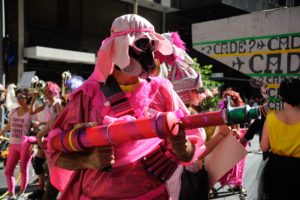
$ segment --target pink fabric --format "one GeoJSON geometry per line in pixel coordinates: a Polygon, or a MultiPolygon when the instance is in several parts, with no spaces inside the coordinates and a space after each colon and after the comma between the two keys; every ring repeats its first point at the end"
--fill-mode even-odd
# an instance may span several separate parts
{"type": "Polygon", "coordinates": [[[116,118],[108,116],[104,116],[103,124],[110,124],[116,122],[123,122],[135,120],[136,118],[130,115],[125,115],[123,116],[122,116],[118,118],[116,118]]]}
{"type": "MultiPolygon", "coordinates": [[[[51,146],[51,139],[54,135],[61,134],[62,130],[66,130],[73,127],[75,123],[90,122],[96,122],[100,125],[104,123],[108,123],[114,120],[115,116],[110,107],[103,105],[106,101],[100,89],[99,82],[88,80],[74,93],[70,97],[70,101],[65,108],[54,124],[54,129],[49,134],[48,151],[48,155],[51,171],[51,182],[63,192],[61,199],[68,200],[78,199],[83,195],[87,196],[94,199],[132,199],[151,191],[155,191],[161,184],[156,177],[145,171],[140,158],[152,151],[162,141],[158,138],[130,142],[123,144],[115,145],[114,150],[116,161],[110,173],[104,173],[100,170],[81,170],[71,173],[66,172],[57,167],[55,176],[53,170],[57,158],[61,152],[54,152],[51,146]],[[59,177],[66,180],[57,181],[55,177],[59,177]],[[69,178],[71,178],[70,182],[65,186],[64,184],[68,182],[69,178]]],[[[152,78],[150,82],[144,80],[136,87],[134,91],[128,93],[129,101],[133,108],[136,118],[141,118],[147,116],[151,110],[155,110],[159,112],[173,111],[182,108],[186,114],[187,110],[177,95],[172,89],[172,85],[168,80],[159,78],[152,78]]],[[[196,129],[186,132],[192,138],[197,150],[195,157],[197,157],[205,150],[204,146],[205,134],[196,129]]]]}
{"type": "Polygon", "coordinates": [[[171,32],[170,34],[172,39],[172,43],[178,47],[179,48],[185,51],[186,51],[186,47],[184,42],[180,37],[178,32],[171,32]]]}
{"type": "Polygon", "coordinates": [[[11,131],[9,139],[9,143],[12,144],[21,144],[22,142],[22,137],[28,134],[31,124],[31,117],[28,111],[21,116],[20,117],[17,113],[17,109],[19,108],[16,108],[16,109],[12,111],[12,113],[10,117],[11,128],[10,132],[11,131]]]}
{"type": "Polygon", "coordinates": [[[21,116],[17,115],[17,108],[10,113],[9,121],[11,125],[10,132],[11,132],[9,140],[10,145],[9,149],[9,153],[5,170],[6,181],[10,193],[15,193],[15,182],[14,171],[19,160],[20,160],[21,184],[21,191],[25,190],[27,186],[29,178],[28,172],[30,163],[32,156],[31,145],[27,142],[27,138],[26,134],[27,134],[30,128],[31,122],[31,117],[28,111],[21,116]]]}
{"type": "MultiPolygon", "coordinates": [[[[166,199],[166,195],[164,196],[159,195],[158,197],[158,194],[164,194],[166,189],[165,189],[164,185],[162,185],[153,190],[149,192],[147,192],[147,193],[135,198],[130,198],[133,200],[142,200],[157,199],[157,200],[166,199]]],[[[81,193],[80,200],[92,200],[92,198],[86,196],[82,194],[81,193]]],[[[130,199],[125,199],[128,200],[130,199]]]]}
{"type": "MultiPolygon", "coordinates": [[[[227,185],[242,186],[245,162],[246,157],[245,157],[241,160],[228,172],[220,179],[220,183],[222,186],[227,185]]],[[[245,135],[246,131],[246,129],[245,128],[241,128],[240,131],[240,138],[241,138],[245,135]]],[[[244,144],[244,147],[247,148],[248,144],[248,142],[244,144]]]]}
{"type": "Polygon", "coordinates": [[[60,90],[61,90],[59,86],[55,83],[51,81],[47,81],[46,83],[46,87],[48,88],[50,94],[56,97],[59,97],[60,95],[60,90]]]}
{"type": "Polygon", "coordinates": [[[55,118],[58,114],[55,107],[58,106],[62,107],[61,106],[61,99],[58,97],[54,97],[54,99],[52,100],[54,100],[52,104],[47,100],[44,105],[45,105],[43,110],[42,112],[43,116],[42,120],[45,122],[47,122],[55,118]]]}
{"type": "Polygon", "coordinates": [[[192,58],[187,54],[186,49],[184,43],[177,32],[171,32],[169,33],[165,33],[161,35],[163,35],[171,42],[173,50],[173,53],[168,55],[164,55],[159,52],[155,52],[155,57],[159,59],[161,63],[165,63],[170,66],[169,67],[169,71],[170,71],[167,78],[172,82],[181,80],[187,78],[194,78],[194,79],[200,76],[199,84],[197,86],[198,88],[203,86],[202,80],[201,79],[201,75],[194,70],[191,66],[192,66],[193,62],[192,58]]]}
{"type": "MultiPolygon", "coordinates": [[[[161,194],[165,192],[165,188],[162,184],[161,186],[152,191],[149,192],[143,195],[133,199],[136,200],[143,200],[156,199],[160,200],[161,198],[157,196],[157,194],[161,194]]],[[[80,199],[81,200],[92,200],[92,199],[83,195],[82,195],[80,199]]]]}
{"type": "Polygon", "coordinates": [[[155,52],[155,57],[159,59],[160,63],[162,63],[160,66],[160,71],[158,75],[159,76],[169,79],[174,85],[174,89],[179,95],[184,102],[186,104],[190,105],[192,100],[191,101],[191,96],[190,91],[203,87],[202,79],[201,78],[201,74],[195,71],[192,66],[194,62],[191,57],[187,53],[184,44],[177,32],[172,32],[170,33],[166,33],[162,34],[172,43],[173,53],[170,55],[162,55],[159,51],[155,52]]]}
{"type": "Polygon", "coordinates": [[[19,160],[20,160],[21,183],[21,191],[25,191],[27,187],[29,179],[29,169],[32,157],[32,145],[27,142],[27,138],[28,137],[24,136],[21,144],[10,144],[9,150],[9,154],[6,165],[5,169],[5,173],[8,190],[10,193],[15,194],[15,182],[14,171],[19,160]]]}
{"type": "Polygon", "coordinates": [[[159,52],[155,52],[155,57],[159,59],[161,63],[165,62],[170,65],[173,66],[175,65],[175,61],[183,61],[188,58],[188,62],[191,63],[193,62],[191,58],[189,56],[185,57],[186,54],[187,56],[185,44],[183,40],[180,37],[178,33],[179,32],[169,32],[167,33],[163,33],[162,35],[166,37],[171,43],[172,44],[173,52],[171,55],[164,55],[159,52]]]}
{"type": "Polygon", "coordinates": [[[153,25],[149,21],[142,17],[137,15],[132,14],[128,14],[117,18],[114,21],[111,28],[111,36],[105,39],[102,43],[97,55],[98,59],[97,58],[96,66],[93,73],[89,78],[91,80],[97,80],[103,82],[105,81],[109,74],[113,73],[113,66],[116,65],[123,69],[129,65],[130,59],[128,53],[129,46],[131,46],[137,40],[141,38],[148,38],[157,44],[157,51],[164,55],[170,55],[172,52],[172,47],[169,41],[163,36],[155,32],[153,25]]]}
{"type": "MultiPolygon", "coordinates": [[[[59,153],[55,153],[52,151],[52,147],[48,141],[47,145],[46,156],[50,178],[51,183],[61,192],[64,190],[70,179],[73,173],[73,171],[60,168],[55,165],[55,163],[60,154],[59,153]]],[[[54,129],[49,133],[47,138],[49,142],[50,140],[55,136],[61,134],[61,130],[58,128],[56,129],[54,129]]]]}

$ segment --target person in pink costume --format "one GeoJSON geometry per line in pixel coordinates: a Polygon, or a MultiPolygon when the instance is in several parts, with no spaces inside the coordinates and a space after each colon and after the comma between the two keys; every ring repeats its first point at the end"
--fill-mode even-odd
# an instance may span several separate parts
{"type": "Polygon", "coordinates": [[[199,104],[199,101],[201,101],[205,98],[200,99],[200,96],[198,90],[203,87],[203,83],[201,78],[201,74],[195,70],[193,68],[194,61],[188,54],[184,43],[177,32],[169,32],[162,34],[172,43],[173,53],[170,55],[163,55],[159,52],[155,52],[155,55],[161,64],[157,74],[157,76],[163,77],[169,79],[173,85],[174,89],[182,100],[188,107],[193,104],[199,104]]]}
{"type": "MultiPolygon", "coordinates": [[[[58,135],[63,136],[65,131],[70,129],[79,124],[85,123],[101,125],[114,123],[116,121],[129,121],[133,119],[140,119],[153,116],[160,112],[182,110],[178,113],[187,114],[187,109],[176,93],[172,88],[172,84],[166,79],[149,76],[154,67],[153,51],[158,51],[163,54],[167,55],[172,53],[171,43],[163,36],[155,32],[153,25],[141,16],[129,14],[114,19],[111,29],[111,36],[104,40],[98,52],[98,59],[93,73],[83,85],[72,92],[69,97],[69,102],[56,121],[49,135],[48,148],[49,166],[51,182],[62,192],[61,199],[65,200],[116,199],[175,199],[179,194],[174,194],[175,189],[179,193],[180,185],[180,176],[175,176],[182,170],[182,166],[194,161],[205,150],[204,141],[204,135],[199,128],[188,131],[180,130],[178,136],[163,140],[158,138],[130,141],[125,143],[93,148],[86,152],[71,153],[54,151],[51,144],[53,138],[58,135]],[[157,149],[163,149],[165,156],[176,161],[179,165],[168,181],[164,183],[157,177],[150,173],[142,160],[157,149]],[[111,105],[100,86],[111,86],[105,84],[113,77],[125,96],[130,109],[124,110],[124,106],[111,105]],[[112,166],[111,171],[107,172],[101,169],[106,168],[112,166]],[[122,110],[126,114],[119,114],[122,110]],[[116,108],[121,111],[116,113],[116,108]]],[[[124,130],[124,134],[131,134],[124,130]]]]}
{"type": "MultiPolygon", "coordinates": [[[[247,191],[243,188],[242,183],[243,185],[243,177],[245,164],[245,160],[246,158],[245,157],[241,160],[230,170],[219,180],[222,186],[226,185],[233,186],[233,187],[229,189],[234,192],[239,192],[242,197],[247,196],[247,191]]],[[[244,105],[244,104],[238,92],[237,92],[231,89],[233,88],[227,88],[223,93],[223,100],[222,100],[219,105],[222,109],[224,105],[225,106],[226,102],[224,99],[228,96],[230,96],[231,100],[231,106],[236,107],[244,105]]],[[[234,132],[233,135],[235,135],[238,140],[244,136],[246,131],[245,127],[241,129],[239,124],[232,126],[232,132],[234,132]]],[[[248,145],[248,142],[246,142],[242,144],[246,149],[248,145]]]]}
{"type": "MultiPolygon", "coordinates": [[[[160,66],[155,75],[166,78],[172,82],[174,89],[185,104],[191,114],[199,113],[203,99],[212,97],[219,91],[214,91],[214,93],[207,88],[205,89],[201,78],[201,74],[193,68],[194,61],[188,54],[184,41],[181,40],[180,35],[176,32],[169,32],[162,34],[171,42],[173,49],[173,53],[170,55],[163,55],[158,52],[155,52],[155,57],[160,61],[160,66]],[[199,90],[201,89],[205,90],[201,93],[199,90]]],[[[183,181],[181,184],[180,200],[207,199],[209,198],[209,185],[207,173],[204,166],[204,157],[212,152],[217,145],[230,133],[230,127],[223,125],[217,127],[216,136],[205,142],[206,149],[200,156],[196,162],[188,166],[186,166],[182,176],[183,181]],[[197,184],[196,184],[195,179],[197,179],[197,184]]]]}
{"type": "MultiPolygon", "coordinates": [[[[50,190],[52,190],[50,183],[45,178],[46,173],[44,168],[47,168],[44,164],[45,160],[44,146],[42,141],[47,135],[55,119],[61,111],[62,109],[60,95],[60,87],[55,83],[51,81],[47,81],[45,86],[43,89],[43,93],[45,101],[41,106],[35,107],[36,100],[38,97],[38,91],[34,91],[30,106],[31,112],[34,116],[37,124],[43,128],[37,133],[36,138],[39,147],[35,156],[33,159],[33,167],[35,171],[36,175],[38,175],[38,186],[37,190],[31,193],[28,197],[28,199],[42,199],[45,194],[45,186],[48,187],[48,191],[46,193],[50,190]],[[39,113],[42,117],[36,117],[39,113]]],[[[56,194],[52,194],[53,198],[55,198],[54,196],[58,194],[58,190],[56,194]]]]}
{"type": "Polygon", "coordinates": [[[15,188],[16,184],[15,182],[14,171],[19,161],[20,161],[21,183],[21,187],[18,196],[23,196],[28,184],[29,178],[29,168],[32,157],[32,146],[26,141],[30,140],[28,136],[31,125],[31,115],[28,103],[30,102],[29,95],[29,91],[26,89],[20,89],[16,91],[16,96],[19,107],[11,111],[9,115],[9,120],[7,124],[1,132],[1,136],[5,136],[4,135],[6,131],[10,130],[10,134],[9,143],[10,143],[9,150],[9,154],[6,165],[5,173],[9,196],[8,199],[16,199],[15,194],[15,188]]]}

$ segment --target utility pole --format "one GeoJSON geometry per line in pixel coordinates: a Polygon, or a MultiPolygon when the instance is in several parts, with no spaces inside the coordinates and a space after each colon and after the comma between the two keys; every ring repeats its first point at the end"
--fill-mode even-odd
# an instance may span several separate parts
{"type": "MultiPolygon", "coordinates": [[[[1,0],[0,10],[0,58],[1,56],[0,63],[0,80],[4,87],[5,87],[5,78],[4,61],[4,40],[3,42],[5,35],[5,0],[1,0]]],[[[1,109],[1,126],[0,128],[3,129],[4,127],[4,125],[5,111],[3,106],[1,109]]]]}
{"type": "Polygon", "coordinates": [[[138,14],[138,0],[133,0],[133,12],[134,14],[138,14]]]}
{"type": "Polygon", "coordinates": [[[24,59],[23,55],[24,43],[24,0],[19,0],[18,3],[18,73],[17,82],[21,81],[20,80],[20,78],[24,71],[24,59]]]}
{"type": "Polygon", "coordinates": [[[0,58],[1,56],[0,63],[0,77],[1,79],[3,75],[5,70],[4,69],[4,46],[5,30],[5,7],[4,0],[1,0],[1,4],[0,7],[1,11],[0,20],[0,35],[1,33],[0,40],[0,58]]]}

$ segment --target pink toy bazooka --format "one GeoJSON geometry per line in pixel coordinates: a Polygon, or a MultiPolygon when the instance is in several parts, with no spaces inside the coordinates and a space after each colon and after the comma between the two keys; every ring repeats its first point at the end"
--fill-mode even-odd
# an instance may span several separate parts
{"type": "Polygon", "coordinates": [[[163,139],[174,136],[178,135],[179,126],[178,121],[174,113],[170,112],[166,112],[164,113],[160,113],[154,117],[134,120],[130,121],[122,122],[117,122],[107,125],[105,125],[88,128],[83,127],[75,128],[66,132],[63,135],[54,137],[52,141],[52,145],[55,150],[69,152],[78,151],[82,151],[91,147],[101,146],[124,143],[133,140],[138,140],[151,138],[158,137],[163,139]]]}
{"type": "Polygon", "coordinates": [[[185,130],[203,127],[228,124],[227,125],[239,124],[250,121],[252,119],[259,118],[261,114],[259,107],[250,107],[249,105],[237,107],[232,107],[228,105],[227,109],[225,109],[218,111],[201,113],[182,117],[178,120],[175,114],[171,112],[158,113],[155,117],[134,120],[123,122],[117,122],[107,125],[98,126],[89,128],[85,127],[78,127],[68,131],[61,135],[54,137],[51,144],[53,148],[58,151],[70,152],[79,151],[85,151],[92,147],[111,145],[118,144],[134,140],[139,140],[157,137],[164,139],[178,135],[179,127],[180,126],[185,130]]]}

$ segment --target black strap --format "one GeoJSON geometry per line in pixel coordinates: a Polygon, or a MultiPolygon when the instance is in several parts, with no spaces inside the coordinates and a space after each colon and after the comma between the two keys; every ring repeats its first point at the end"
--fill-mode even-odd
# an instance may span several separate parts
{"type": "Polygon", "coordinates": [[[101,89],[104,94],[107,97],[105,98],[109,98],[109,97],[114,95],[114,94],[123,92],[120,87],[116,80],[115,79],[111,74],[107,79],[105,83],[100,83],[101,85],[101,89]]]}
{"type": "Polygon", "coordinates": [[[100,83],[100,87],[111,107],[117,118],[118,117],[125,115],[134,115],[134,112],[132,107],[130,104],[125,92],[122,91],[119,85],[115,79],[111,74],[107,79],[105,83],[100,83]]]}
{"type": "MultiPolygon", "coordinates": [[[[105,83],[100,83],[100,87],[111,107],[117,118],[118,117],[128,114],[128,115],[132,115],[135,113],[134,112],[130,104],[126,95],[121,89],[119,85],[115,79],[111,74],[107,79],[105,83]]],[[[105,167],[101,170],[107,172],[108,172],[112,170],[112,165],[105,167]]]]}

